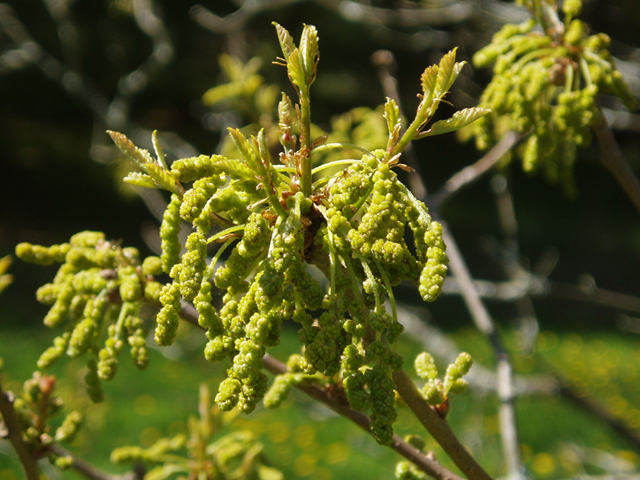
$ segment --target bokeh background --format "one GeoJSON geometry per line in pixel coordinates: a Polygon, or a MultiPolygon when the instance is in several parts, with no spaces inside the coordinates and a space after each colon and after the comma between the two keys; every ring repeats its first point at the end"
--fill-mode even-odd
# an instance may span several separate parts
{"type": "MultiPolygon", "coordinates": [[[[312,121],[329,132],[337,116],[361,106],[374,109],[386,99],[371,55],[382,48],[393,53],[398,88],[406,113],[416,108],[420,73],[456,45],[459,60],[468,60],[505,23],[525,20],[527,12],[512,3],[497,0],[349,1],[264,1],[216,0],[204,2],[154,0],[14,0],[0,5],[0,257],[10,254],[17,243],[25,241],[47,245],[63,242],[79,230],[100,230],[148,254],[158,222],[135,191],[122,187],[123,165],[104,130],[120,130],[148,149],[151,131],[157,129],[170,158],[218,151],[227,126],[241,126],[254,120],[242,110],[204,106],[201,96],[213,86],[227,82],[217,61],[223,52],[245,61],[259,56],[264,84],[273,84],[293,95],[284,68],[270,64],[280,53],[272,20],[284,25],[297,38],[304,23],[318,27],[321,50],[319,77],[312,90],[312,121]],[[408,9],[427,13],[419,24],[394,19],[394,13],[408,9]],[[391,16],[369,18],[359,5],[391,16]]],[[[599,161],[599,147],[580,148],[575,169],[578,198],[570,199],[540,176],[525,175],[516,161],[501,172],[511,192],[518,226],[519,261],[526,269],[551,266],[549,292],[531,298],[535,322],[520,302],[487,299],[487,304],[509,347],[518,375],[563,376],[575,397],[588,399],[635,436],[635,442],[561,393],[525,395],[516,402],[523,458],[532,475],[541,478],[638,472],[640,463],[640,216],[599,161]]],[[[153,352],[150,370],[141,374],[124,363],[114,382],[106,386],[107,402],[89,410],[86,431],[76,449],[109,471],[119,470],[108,462],[108,451],[123,444],[150,444],[161,435],[182,429],[187,416],[197,410],[198,383],[205,381],[214,387],[222,371],[201,358],[202,335],[184,328],[180,349],[153,352]]],[[[254,416],[236,419],[236,427],[252,429],[266,446],[266,453],[288,478],[391,478],[396,458],[350,425],[297,394],[278,412],[258,411],[254,416]]],[[[47,308],[35,302],[34,293],[55,271],[14,261],[9,271],[16,279],[0,297],[0,356],[4,361],[3,379],[14,388],[31,375],[38,355],[55,335],[40,324],[47,308]]],[[[449,200],[441,211],[457,240],[474,277],[498,285],[509,280],[504,268],[504,241],[490,173],[449,200]]],[[[583,18],[593,30],[612,36],[611,50],[637,96],[640,92],[640,4],[635,0],[585,0],[583,18]]],[[[474,389],[453,405],[451,421],[465,443],[494,476],[503,474],[494,392],[474,389]]],[[[459,295],[447,294],[420,313],[422,320],[447,336],[489,370],[496,362],[488,341],[477,332],[459,295]]],[[[418,142],[414,148],[428,190],[435,191],[458,171],[482,157],[475,147],[448,135],[418,142]]],[[[619,112],[615,101],[603,97],[603,106],[619,115],[613,129],[631,167],[640,173],[640,116],[619,112]]],[[[449,98],[455,109],[474,106],[491,73],[466,66],[449,98]]],[[[61,360],[55,371],[71,404],[87,408],[86,398],[77,385],[83,362],[61,360]]],[[[0,478],[21,478],[7,446],[0,442],[0,478]]],[[[295,350],[295,328],[290,329],[276,354],[295,350]]],[[[406,305],[418,305],[418,295],[408,287],[399,293],[406,305]]],[[[409,417],[400,416],[398,429],[404,433],[418,430],[409,417]]],[[[420,338],[407,338],[405,349],[415,355],[422,347],[420,338]]]]}

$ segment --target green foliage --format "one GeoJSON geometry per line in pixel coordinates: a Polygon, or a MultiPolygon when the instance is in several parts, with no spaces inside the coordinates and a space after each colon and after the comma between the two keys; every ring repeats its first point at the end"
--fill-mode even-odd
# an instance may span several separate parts
{"type": "Polygon", "coordinates": [[[110,456],[113,463],[138,462],[148,465],[157,465],[145,474],[145,480],[164,480],[176,474],[184,474],[186,478],[226,480],[283,480],[283,474],[271,466],[262,452],[263,448],[251,432],[238,430],[218,438],[220,429],[229,423],[229,418],[224,416],[216,407],[212,407],[208,388],[203,384],[200,388],[199,418],[194,416],[190,417],[188,423],[189,436],[179,434],[171,438],[161,438],[148,448],[133,446],[126,446],[115,449],[110,456]]]}
{"type": "Polygon", "coordinates": [[[139,315],[143,302],[158,303],[157,292],[160,286],[151,273],[160,273],[161,261],[158,257],[150,257],[141,264],[138,251],[134,248],[123,248],[113,242],[106,241],[103,233],[86,231],[74,235],[68,243],[46,247],[21,242],[16,248],[16,255],[23,260],[43,265],[62,263],[52,283],[47,284],[38,289],[37,300],[51,307],[44,320],[44,324],[51,328],[61,327],[65,330],[54,340],[53,345],[42,354],[38,362],[38,368],[47,368],[64,355],[75,357],[87,354],[89,371],[85,379],[89,396],[96,402],[102,399],[100,380],[112,379],[117,369],[118,356],[126,342],[129,346],[135,365],[142,370],[147,366],[148,358],[145,342],[146,329],[139,315]]]}
{"type": "MultiPolygon", "coordinates": [[[[473,136],[479,149],[483,150],[490,147],[511,130],[529,136],[518,152],[526,172],[542,171],[550,182],[561,182],[566,193],[575,194],[573,170],[577,146],[588,145],[591,140],[590,128],[600,122],[600,113],[595,97],[599,92],[617,95],[631,111],[637,109],[637,102],[629,90],[607,49],[610,39],[604,34],[588,35],[588,27],[576,17],[581,11],[581,0],[563,2],[564,20],[559,21],[556,2],[544,0],[523,0],[520,2],[531,11],[533,18],[519,25],[508,24],[495,34],[491,43],[474,55],[473,62],[478,68],[494,64],[494,76],[481,97],[480,106],[492,109],[493,113],[484,117],[464,131],[463,137],[473,136]]],[[[510,151],[505,158],[505,162],[511,159],[510,151]]]]}

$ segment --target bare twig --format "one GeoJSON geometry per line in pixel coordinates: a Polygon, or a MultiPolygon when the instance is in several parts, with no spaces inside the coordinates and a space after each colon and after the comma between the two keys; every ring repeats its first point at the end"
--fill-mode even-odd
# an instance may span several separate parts
{"type": "Polygon", "coordinates": [[[115,475],[104,472],[96,468],[96,467],[81,459],[58,444],[53,443],[48,450],[61,457],[70,457],[73,459],[72,468],[89,480],[142,480],[145,473],[143,470],[130,472],[120,475],[115,475]]]}
{"type": "Polygon", "coordinates": [[[300,0],[248,0],[243,2],[239,9],[225,17],[221,17],[213,13],[204,6],[197,4],[191,8],[190,13],[192,19],[205,28],[215,33],[222,34],[230,34],[240,29],[258,13],[278,8],[302,1],[300,0]]]}
{"type": "Polygon", "coordinates": [[[475,181],[484,173],[497,163],[501,158],[519,142],[522,136],[510,130],[485,156],[473,164],[463,169],[451,177],[430,199],[430,204],[440,205],[459,189],[475,181]]]}
{"type": "Polygon", "coordinates": [[[619,184],[638,211],[640,212],[640,182],[624,157],[622,152],[611,130],[608,125],[606,118],[603,113],[601,122],[592,128],[599,142],[601,151],[600,162],[611,171],[619,184]]]}
{"type": "Polygon", "coordinates": [[[520,459],[519,446],[517,440],[515,424],[515,414],[513,406],[511,368],[507,353],[499,337],[494,324],[487,310],[476,291],[470,274],[456,243],[447,226],[443,224],[443,239],[447,247],[447,253],[450,260],[450,268],[460,285],[462,295],[477,328],[488,337],[496,353],[498,365],[498,381],[499,389],[498,393],[501,404],[499,411],[501,426],[507,430],[502,430],[503,446],[508,472],[510,478],[522,478],[523,467],[520,459]]]}
{"type": "Polygon", "coordinates": [[[14,398],[12,392],[4,392],[0,383],[0,413],[2,417],[2,423],[0,426],[0,435],[8,439],[13,446],[17,454],[24,471],[27,480],[39,480],[39,469],[37,464],[37,460],[23,440],[21,427],[13,406],[14,398]]]}
{"type": "Polygon", "coordinates": [[[314,0],[319,4],[328,8],[349,21],[375,25],[381,25],[399,27],[440,27],[460,23],[470,18],[475,13],[474,2],[460,1],[447,6],[435,8],[402,8],[394,9],[374,7],[369,5],[351,0],[314,0]]]}

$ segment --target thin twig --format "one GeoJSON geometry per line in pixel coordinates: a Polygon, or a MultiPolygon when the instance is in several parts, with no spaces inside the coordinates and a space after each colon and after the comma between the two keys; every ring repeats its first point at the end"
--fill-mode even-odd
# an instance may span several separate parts
{"type": "Polygon", "coordinates": [[[12,392],[4,392],[0,383],[0,413],[2,417],[2,423],[4,428],[0,428],[0,435],[8,439],[13,446],[17,454],[24,471],[27,480],[39,480],[39,470],[36,457],[31,452],[23,440],[22,432],[17,415],[13,407],[14,398],[12,392]]]}
{"type": "Polygon", "coordinates": [[[436,8],[422,8],[417,6],[413,8],[399,8],[395,9],[375,7],[351,0],[315,0],[315,2],[333,11],[348,21],[368,24],[401,27],[439,27],[457,24],[469,19],[475,12],[474,3],[465,1],[459,1],[447,6],[436,8]]]}
{"type": "Polygon", "coordinates": [[[453,175],[435,194],[430,197],[430,204],[438,206],[440,205],[459,189],[477,180],[484,173],[497,163],[501,158],[519,142],[522,136],[510,130],[486,155],[472,165],[466,167],[459,172],[453,175]]]}
{"type": "Polygon", "coordinates": [[[447,254],[450,261],[449,266],[458,281],[461,288],[463,298],[477,328],[486,335],[492,345],[497,357],[498,369],[498,394],[501,404],[499,411],[503,448],[509,478],[522,478],[523,467],[521,462],[515,424],[515,413],[513,405],[512,371],[506,350],[499,337],[494,324],[485,306],[476,291],[470,274],[455,240],[451,234],[447,225],[443,224],[443,239],[447,247],[447,254]]]}
{"type": "Polygon", "coordinates": [[[50,446],[49,451],[61,457],[71,457],[73,460],[71,467],[86,478],[90,480],[141,480],[144,476],[144,472],[130,472],[120,475],[115,475],[104,472],[73,454],[59,445],[54,443],[50,446]]]}
{"type": "Polygon", "coordinates": [[[600,159],[602,164],[610,170],[619,184],[638,211],[640,212],[640,182],[626,160],[607,122],[606,117],[602,113],[602,119],[596,126],[592,127],[600,145],[601,153],[600,159]]]}
{"type": "Polygon", "coordinates": [[[491,478],[475,460],[457,438],[446,421],[428,405],[414,383],[408,376],[404,370],[400,370],[393,373],[393,378],[398,393],[419,420],[442,447],[462,472],[466,475],[469,480],[491,480],[491,478]]]}

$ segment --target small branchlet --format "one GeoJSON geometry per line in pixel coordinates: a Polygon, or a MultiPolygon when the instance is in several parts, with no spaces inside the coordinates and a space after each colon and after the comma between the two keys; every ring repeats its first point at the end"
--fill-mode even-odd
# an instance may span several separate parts
{"type": "Polygon", "coordinates": [[[33,458],[38,459],[48,457],[51,462],[62,468],[67,468],[72,465],[73,461],[70,457],[57,455],[50,450],[50,446],[55,442],[72,442],[82,424],[83,418],[79,412],[75,411],[68,414],[52,435],[50,420],[62,410],[63,404],[62,400],[54,394],[56,378],[36,371],[31,378],[25,382],[21,394],[15,398],[13,405],[22,433],[23,440],[29,449],[33,458]]]}

